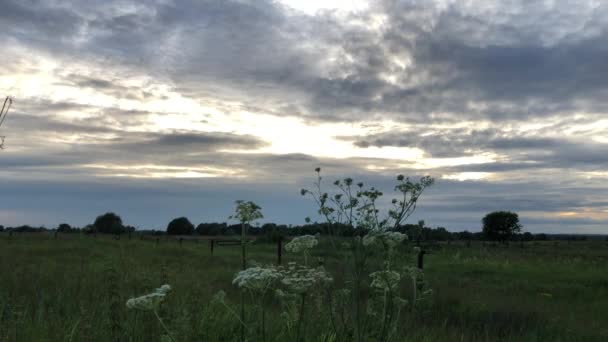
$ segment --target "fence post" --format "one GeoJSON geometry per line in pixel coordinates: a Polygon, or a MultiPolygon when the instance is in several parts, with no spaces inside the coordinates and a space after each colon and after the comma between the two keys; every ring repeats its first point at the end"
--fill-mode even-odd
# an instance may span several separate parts
{"type": "Polygon", "coordinates": [[[158,246],[160,238],[158,236],[156,239],[156,245],[158,246]]]}
{"type": "Polygon", "coordinates": [[[182,246],[183,240],[184,239],[180,237],[179,240],[179,245],[182,246]]]}
{"type": "Polygon", "coordinates": [[[417,264],[418,269],[423,270],[424,266],[424,254],[426,253],[425,251],[421,249],[418,254],[418,266],[417,264]]]}
{"type": "Polygon", "coordinates": [[[214,248],[214,239],[210,239],[210,250],[211,256],[213,256],[214,248]]]}
{"type": "Polygon", "coordinates": [[[282,241],[283,237],[281,236],[279,236],[277,243],[277,264],[280,265],[281,265],[282,261],[282,241]]]}

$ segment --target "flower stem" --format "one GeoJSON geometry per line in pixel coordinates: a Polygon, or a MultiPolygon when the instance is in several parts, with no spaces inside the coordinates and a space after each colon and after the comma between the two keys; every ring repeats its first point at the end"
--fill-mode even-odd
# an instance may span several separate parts
{"type": "Polygon", "coordinates": [[[171,340],[171,341],[175,342],[175,340],[172,335],[170,331],[168,329],[159,315],[158,316],[157,310],[153,310],[154,313],[156,317],[160,324],[163,328],[171,340]]]}
{"type": "Polygon", "coordinates": [[[240,321],[243,323],[241,327],[241,342],[244,342],[245,340],[245,327],[244,323],[245,317],[245,305],[244,300],[245,294],[242,290],[241,295],[241,305],[240,321]]]}
{"type": "Polygon", "coordinates": [[[264,342],[266,341],[265,324],[265,300],[266,292],[264,292],[262,296],[261,303],[262,329],[262,341],[264,342]]]}
{"type": "Polygon", "coordinates": [[[335,321],[334,314],[333,310],[334,310],[333,306],[332,297],[330,290],[328,290],[327,294],[327,298],[328,310],[330,321],[332,325],[332,327],[336,336],[336,340],[338,341],[340,340],[338,330],[335,321]]]}
{"type": "Polygon", "coordinates": [[[304,319],[304,311],[306,295],[305,293],[301,295],[303,296],[302,297],[300,309],[298,324],[296,333],[296,337],[295,342],[299,342],[300,340],[300,330],[302,323],[304,319]]]}
{"type": "Polygon", "coordinates": [[[232,315],[238,320],[240,324],[248,330],[249,329],[246,325],[241,319],[239,315],[231,308],[226,304],[223,302],[221,302],[231,315],[232,315]]]}

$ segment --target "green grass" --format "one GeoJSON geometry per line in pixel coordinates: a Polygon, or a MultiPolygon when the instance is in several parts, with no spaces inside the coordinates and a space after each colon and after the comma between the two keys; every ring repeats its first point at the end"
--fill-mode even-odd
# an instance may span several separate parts
{"type": "MultiPolygon", "coordinates": [[[[46,234],[14,235],[9,242],[7,234],[0,234],[0,341],[159,341],[162,330],[152,313],[128,311],[124,304],[128,298],[146,293],[164,283],[170,283],[173,288],[160,313],[178,341],[238,341],[239,322],[220,305],[211,303],[212,296],[219,290],[225,290],[231,304],[238,304],[239,292],[231,284],[233,276],[240,268],[240,250],[238,246],[216,246],[212,257],[208,243],[187,241],[181,246],[175,241],[146,241],[72,235],[56,239],[46,234]]],[[[460,244],[444,245],[425,256],[425,278],[435,293],[399,323],[398,341],[608,341],[608,243],[587,242],[527,244],[523,249],[519,245],[492,247],[475,244],[470,248],[460,244]]],[[[307,341],[320,341],[328,330],[328,320],[321,303],[316,303],[309,308],[306,337],[307,341]]],[[[328,256],[327,267],[340,283],[344,272],[344,255],[339,251],[323,243],[312,256],[328,256]]],[[[275,263],[276,244],[254,243],[249,250],[249,258],[261,263],[275,263]]],[[[268,341],[289,341],[276,308],[268,319],[268,341]]],[[[250,309],[248,320],[255,319],[256,312],[250,309]]],[[[284,263],[293,257],[284,252],[284,263]]],[[[408,257],[403,262],[413,262],[408,257]]]]}

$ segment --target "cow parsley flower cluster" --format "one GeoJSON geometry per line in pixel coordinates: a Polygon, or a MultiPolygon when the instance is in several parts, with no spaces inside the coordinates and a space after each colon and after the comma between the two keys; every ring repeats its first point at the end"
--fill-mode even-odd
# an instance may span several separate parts
{"type": "Polygon", "coordinates": [[[282,275],[281,282],[286,288],[290,292],[301,294],[305,293],[317,287],[322,287],[333,282],[333,278],[327,273],[323,267],[311,268],[294,264],[296,263],[289,263],[288,267],[281,270],[282,275]]]}
{"type": "Polygon", "coordinates": [[[152,293],[137,297],[131,298],[126,302],[127,309],[133,309],[147,311],[152,311],[157,310],[160,304],[165,298],[166,294],[171,290],[171,285],[165,284],[159,288],[155,289],[152,293]]]}
{"type": "Polygon", "coordinates": [[[276,269],[269,267],[265,268],[261,267],[251,267],[237,273],[237,274],[233,280],[233,285],[246,289],[254,291],[259,291],[263,292],[271,287],[273,283],[277,281],[282,276],[276,269]]]}
{"type": "Polygon", "coordinates": [[[332,282],[333,278],[327,273],[323,267],[312,268],[304,266],[292,262],[286,267],[252,267],[237,273],[232,283],[239,288],[260,292],[264,292],[269,289],[273,288],[273,285],[282,285],[288,292],[300,294],[305,293],[316,287],[321,287],[332,282]]]}
{"type": "Polygon", "coordinates": [[[389,270],[378,271],[374,272],[369,275],[372,280],[371,285],[372,288],[385,292],[394,291],[398,286],[401,279],[401,275],[397,272],[389,270]]]}
{"type": "Polygon", "coordinates": [[[290,252],[297,253],[304,252],[316,246],[318,243],[317,237],[312,235],[304,235],[293,238],[290,242],[285,245],[285,249],[290,252]]]}
{"type": "Polygon", "coordinates": [[[363,237],[362,242],[364,246],[371,246],[377,243],[380,243],[385,246],[391,249],[395,247],[407,239],[407,235],[399,232],[391,231],[385,231],[381,232],[373,232],[368,234],[363,237]]]}

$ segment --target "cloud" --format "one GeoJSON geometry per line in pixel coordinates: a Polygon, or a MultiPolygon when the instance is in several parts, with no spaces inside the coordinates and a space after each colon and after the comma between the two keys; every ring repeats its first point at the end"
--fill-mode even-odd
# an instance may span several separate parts
{"type": "MultiPolygon", "coordinates": [[[[608,6],[583,3],[575,7],[561,0],[553,6],[539,5],[535,2],[519,2],[476,8],[458,3],[380,1],[368,11],[342,15],[330,10],[313,17],[292,11],[274,2],[188,1],[121,5],[118,1],[91,7],[78,2],[71,6],[42,5],[32,6],[10,2],[5,4],[7,13],[17,13],[32,26],[28,32],[19,31],[7,18],[4,22],[8,37],[39,36],[44,32],[62,32],[59,48],[45,41],[29,43],[34,47],[52,51],[56,55],[87,57],[104,64],[117,63],[172,80],[180,92],[195,97],[213,96],[226,99],[252,100],[269,111],[277,107],[297,109],[282,115],[300,115],[329,120],[360,120],[370,115],[382,115],[410,121],[456,120],[465,117],[498,120],[518,120],[578,111],[598,112],[606,110],[606,79],[601,77],[607,55],[604,32],[607,26],[600,13],[608,13],[608,6]],[[519,13],[505,18],[503,13],[519,13]]],[[[86,86],[108,89],[111,85],[99,77],[77,81],[86,86]]]]}
{"type": "Polygon", "coordinates": [[[0,3],[0,38],[5,58],[0,75],[0,87],[16,97],[14,106],[2,130],[8,148],[0,154],[0,182],[6,185],[3,200],[14,199],[7,210],[53,220],[72,215],[82,221],[116,205],[129,211],[129,219],[151,225],[175,215],[201,210],[196,201],[208,206],[205,212],[212,218],[244,195],[276,206],[267,217],[290,223],[315,212],[297,196],[297,189],[311,182],[311,169],[320,164],[329,179],[350,175],[390,190],[392,177],[399,172],[418,176],[429,173],[439,178],[415,217],[455,229],[476,227],[485,211],[508,209],[520,211],[532,229],[575,230],[579,225],[598,232],[605,210],[605,179],[598,175],[608,164],[607,82],[606,77],[608,5],[591,1],[535,1],[485,2],[385,0],[370,2],[363,11],[330,10],[299,12],[276,1],[95,1],[44,2],[11,0],[0,3]],[[332,126],[336,137],[328,140],[326,151],[339,151],[334,155],[316,155],[288,146],[277,146],[276,131],[291,128],[282,142],[293,140],[293,146],[313,145],[332,126]],[[483,179],[459,181],[457,175],[469,172],[485,172],[483,179]],[[550,216],[572,211],[590,216],[558,220],[550,216]],[[404,148],[425,151],[418,161],[407,157],[404,148]],[[381,149],[392,149],[394,158],[380,157],[381,149]],[[296,124],[280,126],[284,119],[293,119],[296,124]],[[303,127],[315,135],[298,134],[303,127]],[[87,213],[71,213],[71,207],[87,213]]]}

